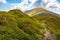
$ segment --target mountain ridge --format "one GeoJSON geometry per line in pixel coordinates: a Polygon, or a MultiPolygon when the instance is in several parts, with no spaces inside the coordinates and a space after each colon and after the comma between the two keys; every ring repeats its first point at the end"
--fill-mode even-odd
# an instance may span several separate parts
{"type": "Polygon", "coordinates": [[[56,16],[60,17],[60,15],[53,12],[46,10],[48,9],[40,8],[36,8],[31,10],[30,10],[26,12],[27,14],[27,15],[31,16],[35,14],[36,13],[37,13],[40,14],[38,12],[44,13],[46,13],[46,12],[56,16]],[[30,13],[34,11],[35,11],[35,13],[30,13]],[[36,11],[37,11],[37,12],[36,12],[36,11]]]}
{"type": "Polygon", "coordinates": [[[41,10],[42,9],[37,9],[33,10],[27,13],[28,16],[29,14],[29,16],[34,18],[35,19],[40,23],[42,22],[46,24],[47,25],[47,29],[48,27],[52,32],[53,30],[53,34],[54,33],[57,35],[58,39],[59,40],[60,36],[60,32],[59,34],[60,30],[60,16],[56,14],[54,14],[54,13],[49,11],[45,11],[45,9],[41,10]],[[36,14],[36,15],[35,16],[35,14],[36,14]]]}

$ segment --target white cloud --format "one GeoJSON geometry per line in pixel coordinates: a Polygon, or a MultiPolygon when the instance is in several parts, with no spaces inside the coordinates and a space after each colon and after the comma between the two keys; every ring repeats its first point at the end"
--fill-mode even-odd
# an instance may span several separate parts
{"type": "Polygon", "coordinates": [[[0,0],[0,2],[5,4],[6,2],[6,0],[0,0]]]}
{"type": "Polygon", "coordinates": [[[32,5],[37,1],[35,0],[29,0],[29,1],[32,3],[28,4],[28,0],[23,0],[24,1],[17,6],[19,7],[24,11],[29,10],[35,7],[32,5]],[[25,5],[25,6],[24,7],[24,5],[25,5]],[[33,6],[33,7],[32,8],[32,6],[33,6]]]}
{"type": "Polygon", "coordinates": [[[56,0],[42,0],[41,4],[42,2],[42,5],[46,4],[45,8],[46,7],[47,8],[51,6],[56,4],[57,3],[56,0]]]}
{"type": "Polygon", "coordinates": [[[12,7],[13,9],[18,8],[22,10],[23,11],[29,10],[35,7],[32,5],[38,0],[29,0],[31,3],[29,5],[28,0],[23,0],[22,2],[17,5],[15,5],[12,7]]]}
{"type": "Polygon", "coordinates": [[[43,0],[42,3],[43,5],[43,2],[47,4],[46,5],[44,8],[45,8],[58,14],[60,14],[60,3],[57,2],[57,0],[44,0],[46,1],[43,0]]]}
{"type": "MultiPolygon", "coordinates": [[[[54,12],[59,14],[60,12],[60,3],[57,2],[57,0],[42,0],[41,5],[40,6],[46,9],[54,12]],[[45,7],[44,5],[45,3],[45,7]]],[[[23,10],[21,11],[25,11],[35,8],[36,6],[34,5],[36,1],[39,1],[37,0],[29,0],[31,3],[29,5],[28,0],[23,0],[21,3],[17,4],[11,4],[11,9],[16,9],[17,8],[23,10]]],[[[37,7],[38,7],[39,6],[37,6],[37,7]]]]}

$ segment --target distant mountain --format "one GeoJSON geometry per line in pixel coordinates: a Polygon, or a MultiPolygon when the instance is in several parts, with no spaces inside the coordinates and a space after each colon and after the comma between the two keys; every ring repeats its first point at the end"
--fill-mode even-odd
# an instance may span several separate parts
{"type": "Polygon", "coordinates": [[[37,15],[42,13],[49,14],[50,14],[60,17],[60,15],[57,14],[47,10],[43,8],[37,8],[30,10],[26,12],[29,16],[32,16],[37,15]]]}
{"type": "Polygon", "coordinates": [[[53,31],[57,36],[58,34],[58,40],[60,37],[60,19],[59,15],[49,11],[42,8],[37,8],[35,9],[34,9],[27,13],[28,16],[29,14],[29,16],[34,18],[35,19],[40,23],[42,22],[46,24],[48,26],[46,27],[53,31]]]}

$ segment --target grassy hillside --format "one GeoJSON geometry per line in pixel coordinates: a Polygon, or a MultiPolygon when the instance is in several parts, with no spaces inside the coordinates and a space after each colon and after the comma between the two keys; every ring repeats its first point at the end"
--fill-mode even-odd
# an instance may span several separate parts
{"type": "Polygon", "coordinates": [[[44,23],[48,26],[46,27],[49,28],[53,33],[57,35],[58,40],[60,40],[59,37],[60,39],[60,17],[59,17],[55,14],[54,13],[41,8],[36,8],[38,9],[35,9],[27,13],[29,16],[35,18],[37,20],[38,20],[39,23],[43,22],[44,23]]]}
{"type": "Polygon", "coordinates": [[[25,14],[21,11],[17,9],[13,10],[8,11],[10,12],[0,12],[0,40],[42,40],[43,35],[45,31],[44,32],[44,27],[41,25],[34,19],[25,14]]]}

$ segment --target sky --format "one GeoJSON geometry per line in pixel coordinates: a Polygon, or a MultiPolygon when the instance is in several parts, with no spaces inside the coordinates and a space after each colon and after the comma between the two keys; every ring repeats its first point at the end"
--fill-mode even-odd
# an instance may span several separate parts
{"type": "Polygon", "coordinates": [[[23,12],[26,11],[36,8],[41,8],[41,7],[47,10],[54,12],[58,14],[60,14],[60,0],[0,0],[0,11],[8,11],[14,9],[19,9],[23,11],[23,12]]]}

